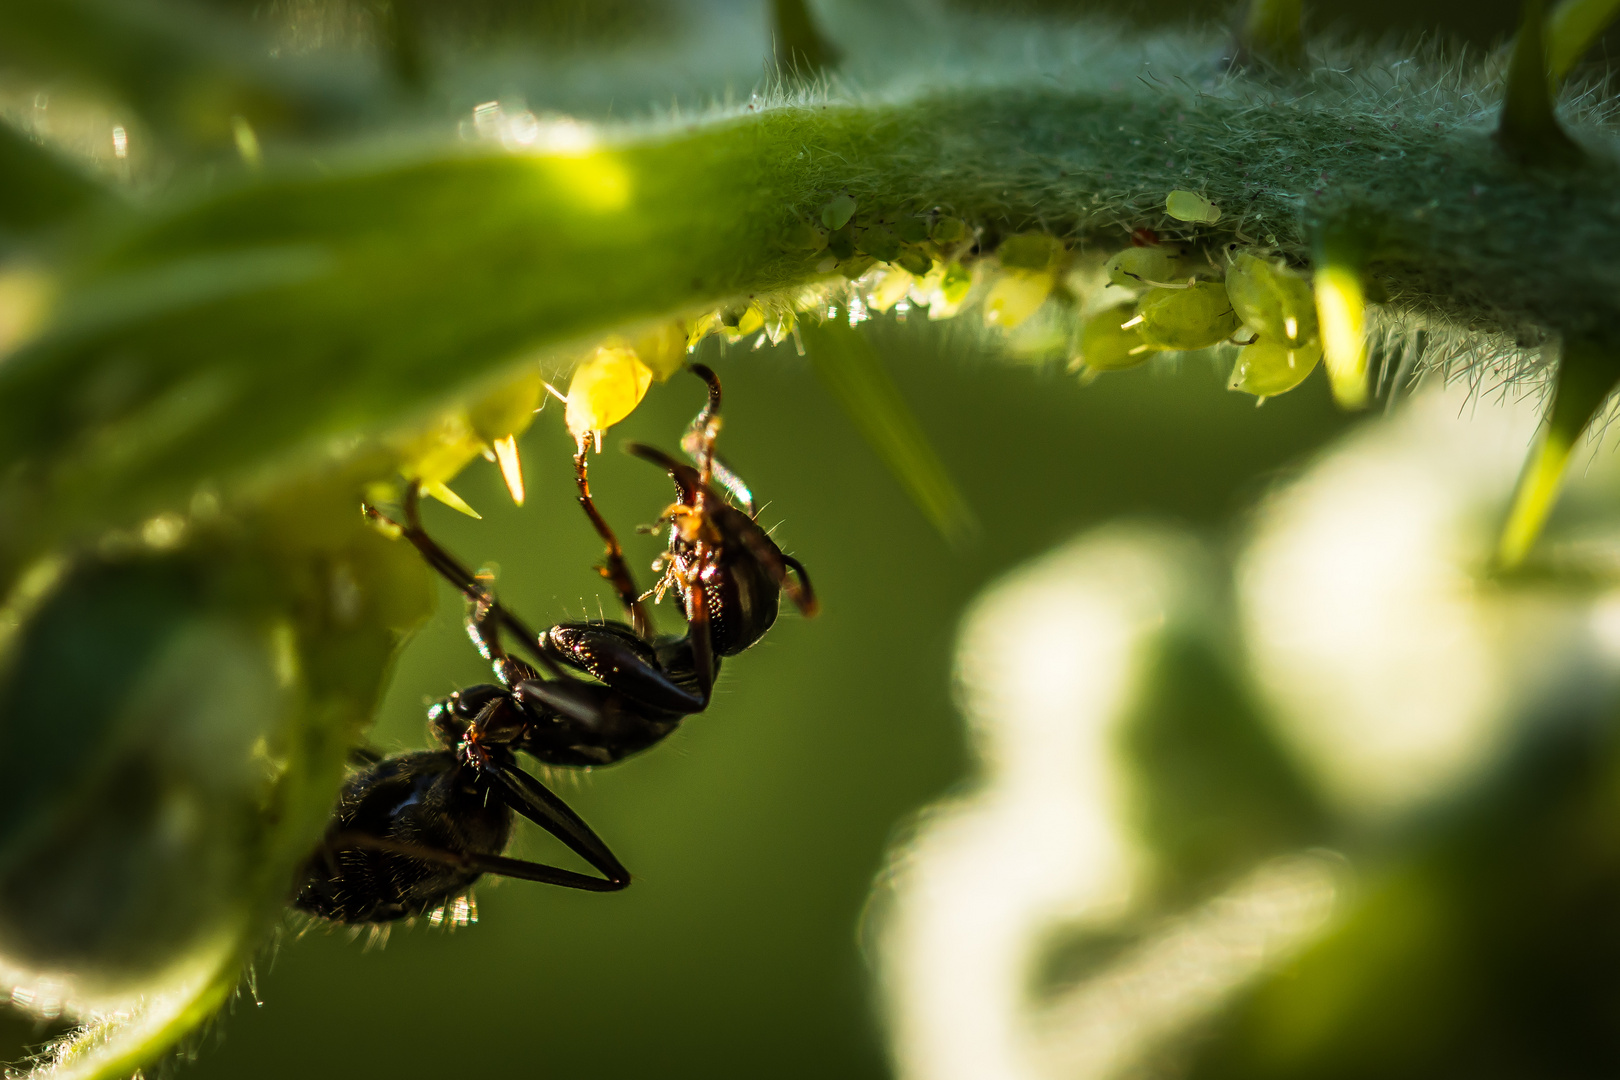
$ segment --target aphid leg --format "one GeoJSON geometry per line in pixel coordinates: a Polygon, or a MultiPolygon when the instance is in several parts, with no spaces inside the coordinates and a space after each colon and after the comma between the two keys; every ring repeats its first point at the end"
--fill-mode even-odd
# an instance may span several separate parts
{"type": "Polygon", "coordinates": [[[525,650],[535,657],[547,671],[558,677],[566,677],[558,663],[543,651],[538,636],[520,619],[500,605],[482,581],[428,535],[420,520],[420,483],[413,479],[407,486],[403,501],[405,523],[394,522],[370,504],[362,506],[366,515],[396,528],[418,551],[429,566],[447,580],[473,604],[478,614],[478,628],[469,625],[481,650],[488,644],[494,654],[504,655],[493,634],[484,627],[503,626],[518,638],[525,650]]]}
{"type": "MultiPolygon", "coordinates": [[[[534,778],[515,766],[492,763],[481,771],[500,787],[512,808],[554,836],[603,875],[606,881],[583,878],[594,883],[588,886],[574,885],[606,892],[623,888],[630,883],[630,874],[601,839],[559,798],[534,778]]],[[[554,868],[501,859],[505,863],[556,873],[568,873],[554,868]]],[[[511,870],[494,870],[507,876],[526,877],[511,870]]]]}
{"type": "Polygon", "coordinates": [[[652,640],[652,625],[623,554],[622,547],[611,527],[595,507],[589,486],[587,456],[583,451],[574,457],[578,501],[605,545],[604,564],[596,569],[612,586],[637,635],[645,640],[652,640]]]}

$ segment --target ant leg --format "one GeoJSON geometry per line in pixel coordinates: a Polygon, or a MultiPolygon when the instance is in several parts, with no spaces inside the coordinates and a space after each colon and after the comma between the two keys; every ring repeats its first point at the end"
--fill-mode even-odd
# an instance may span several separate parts
{"type": "Polygon", "coordinates": [[[598,886],[613,889],[622,888],[630,884],[630,874],[601,839],[558,797],[521,769],[491,762],[481,772],[498,784],[511,807],[558,839],[597,870],[607,880],[598,886]]]}
{"type": "Polygon", "coordinates": [[[578,501],[604,544],[606,551],[604,564],[596,569],[612,585],[638,636],[651,641],[652,625],[623,554],[622,548],[612,529],[594,505],[589,485],[587,469],[587,452],[582,449],[574,458],[578,501]]]}
{"type": "Polygon", "coordinates": [[[682,448],[699,467],[704,483],[717,483],[745,513],[752,514],[754,505],[753,493],[744,480],[722,459],[713,450],[721,425],[720,412],[722,396],[718,376],[704,364],[691,364],[690,369],[707,383],[709,390],[707,403],[685,432],[682,439],[682,448]]]}
{"type": "MultiPolygon", "coordinates": [[[[680,681],[679,674],[667,669],[657,650],[622,624],[561,623],[548,629],[546,643],[564,663],[586,672],[621,696],[652,708],[682,715],[701,711],[707,706],[707,696],[699,697],[680,681]]],[[[583,721],[591,716],[583,715],[569,703],[594,700],[587,691],[594,684],[553,682],[544,684],[524,684],[528,691],[551,707],[583,721]]]]}
{"type": "Polygon", "coordinates": [[[808,575],[801,563],[783,553],[758,524],[745,516],[738,530],[744,543],[756,560],[768,570],[777,583],[806,617],[812,617],[820,610],[808,575]]]}
{"type": "Polygon", "coordinates": [[[482,652],[487,646],[491,651],[485,655],[504,655],[493,633],[493,626],[503,626],[517,637],[527,652],[534,656],[548,672],[558,677],[566,677],[558,663],[543,651],[537,635],[524,623],[501,605],[478,578],[446,550],[428,535],[420,520],[420,483],[413,479],[407,486],[403,502],[406,521],[402,524],[389,518],[373,506],[363,503],[363,511],[368,517],[396,528],[418,551],[429,566],[443,577],[475,605],[486,605],[475,625],[468,623],[482,652]]]}
{"type": "Polygon", "coordinates": [[[323,850],[327,855],[345,848],[365,848],[449,866],[466,873],[487,873],[588,891],[605,892],[618,891],[630,883],[627,872],[620,878],[599,878],[542,864],[483,853],[459,853],[429,846],[359,833],[344,832],[330,836],[323,850]]]}
{"type": "Polygon", "coordinates": [[[703,592],[701,580],[681,583],[688,624],[688,639],[691,644],[692,657],[699,690],[702,698],[706,703],[710,699],[716,675],[716,659],[713,648],[708,609],[703,592]]]}
{"type": "Polygon", "coordinates": [[[784,579],[781,585],[806,617],[813,617],[819,610],[819,602],[815,596],[809,575],[801,563],[794,558],[785,554],[781,554],[782,561],[792,570],[798,581],[797,589],[784,579]]]}
{"type": "Polygon", "coordinates": [[[713,445],[717,438],[721,424],[720,418],[722,395],[718,376],[706,365],[694,362],[688,368],[706,383],[708,388],[708,397],[704,407],[694,419],[682,439],[682,448],[697,462],[704,485],[710,480],[713,470],[713,445]]]}
{"type": "MultiPolygon", "coordinates": [[[[813,616],[819,608],[808,578],[801,564],[783,554],[761,527],[749,516],[726,506],[722,505],[717,512],[738,535],[755,559],[763,565],[804,614],[813,616]],[[788,575],[790,567],[795,575],[788,575]]],[[[706,512],[707,497],[713,497],[708,488],[703,486],[696,470],[677,461],[657,448],[638,443],[630,443],[625,447],[629,452],[665,470],[674,481],[682,504],[701,508],[699,512],[706,512]]]]}

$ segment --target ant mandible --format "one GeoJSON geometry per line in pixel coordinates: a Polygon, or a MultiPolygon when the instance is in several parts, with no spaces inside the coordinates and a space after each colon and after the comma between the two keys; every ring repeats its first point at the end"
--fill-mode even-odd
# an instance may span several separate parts
{"type": "Polygon", "coordinates": [[[591,891],[616,891],[630,884],[630,875],[603,841],[564,802],[516,764],[519,751],[549,765],[588,766],[612,763],[655,744],[708,704],[720,657],[735,655],[759,639],[775,621],[783,589],[807,616],[817,607],[805,568],[780,550],[754,519],[746,488],[713,456],[722,400],[718,378],[704,365],[691,365],[709,387],[708,401],[682,442],[700,463],[695,470],[648,446],[631,445],[632,452],[665,468],[676,484],[678,500],[664,515],[671,528],[659,591],[678,589],[688,622],[685,635],[656,637],[616,537],[591,498],[584,449],[574,458],[579,503],[607,548],[601,574],[610,582],[631,622],[564,622],[538,636],[496,600],[486,584],[427,534],[420,521],[418,484],[407,486],[402,524],[367,506],[366,515],[399,531],[468,601],[467,631],[499,680],[455,692],[432,706],[427,716],[440,748],[366,760],[364,768],[351,777],[294,902],[296,908],[339,923],[384,923],[438,909],[488,873],[591,891]],[[555,836],[594,868],[600,877],[504,856],[515,811],[555,836]],[[507,653],[500,638],[509,632],[551,677],[507,653]],[[733,508],[712,485],[716,477],[746,508],[733,508]]]}

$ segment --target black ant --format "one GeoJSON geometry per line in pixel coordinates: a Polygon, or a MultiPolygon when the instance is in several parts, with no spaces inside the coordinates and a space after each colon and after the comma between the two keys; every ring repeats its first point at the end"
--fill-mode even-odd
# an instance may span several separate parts
{"type": "Polygon", "coordinates": [[[700,463],[695,470],[647,446],[631,445],[632,452],[665,468],[675,481],[679,501],[664,514],[671,532],[659,593],[674,587],[683,599],[688,631],[679,637],[656,637],[616,537],[591,500],[584,449],[574,458],[580,504],[607,547],[601,573],[613,587],[631,622],[562,622],[538,636],[496,600],[487,585],[429,536],[420,523],[418,485],[407,486],[402,525],[367,506],[368,517],[398,530],[468,601],[467,630],[499,681],[456,691],[429,709],[429,724],[441,748],[364,761],[367,766],[351,777],[293,905],[317,916],[344,923],[381,923],[421,914],[446,904],[485,872],[591,891],[616,891],[630,884],[630,875],[605,844],[564,802],[516,764],[519,751],[549,765],[588,766],[612,763],[659,742],[685,717],[707,708],[720,657],[734,655],[758,640],[774,622],[784,588],[807,616],[817,607],[805,569],[779,549],[749,513],[731,506],[713,487],[714,477],[751,511],[745,487],[713,457],[719,426],[720,384],[710,368],[691,365],[709,387],[709,399],[683,442],[700,463]],[[554,835],[595,869],[600,877],[503,856],[515,811],[554,835]],[[505,652],[501,631],[511,634],[549,675],[505,652]]]}

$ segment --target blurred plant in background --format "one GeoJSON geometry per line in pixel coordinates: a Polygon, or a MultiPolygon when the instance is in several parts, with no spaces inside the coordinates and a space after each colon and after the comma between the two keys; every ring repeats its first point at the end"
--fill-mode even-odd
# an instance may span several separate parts
{"type": "Polygon", "coordinates": [[[1143,525],[1113,526],[1083,536],[994,587],[969,616],[959,648],[959,678],[982,766],[971,791],[925,813],[886,876],[873,927],[902,1076],[929,1077],[1228,1076],[1602,1075],[1616,1060],[1611,1026],[1580,1019],[1613,995],[1614,855],[1612,716],[1620,656],[1613,589],[1571,588],[1571,575],[1613,559],[1614,463],[1606,460],[1571,493],[1586,512],[1545,543],[1549,563],[1517,579],[1488,578],[1492,533],[1537,416],[1524,406],[1470,408],[1467,395],[1430,389],[1393,417],[1361,429],[1261,507],[1246,549],[1228,566],[1184,532],[1143,525]]]}
{"type": "MultiPolygon", "coordinates": [[[[1469,59],[1304,40],[1298,3],[1253,0],[1237,34],[1164,25],[1186,10],[1073,13],[1037,3],[1016,20],[949,6],[623,0],[618,3],[0,0],[0,980],[52,1043],[36,1071],[78,1077],[126,1075],[187,1044],[239,985],[325,826],[349,750],[372,737],[420,738],[417,702],[481,677],[444,611],[391,680],[395,654],[427,614],[425,570],[355,513],[412,480],[469,520],[443,526],[475,560],[525,544],[514,578],[543,571],[546,618],[597,585],[552,464],[620,425],[668,444],[695,409],[665,383],[697,352],[741,390],[727,425],[834,589],[823,644],[786,626],[725,685],[785,725],[746,759],[706,749],[713,768],[775,777],[753,817],[730,805],[677,813],[656,799],[679,757],[614,769],[640,780],[592,810],[694,866],[639,860],[690,886],[687,909],[651,873],[617,909],[540,895],[531,925],[572,928],[603,977],[727,935],[821,960],[847,933],[888,824],[946,784],[956,748],[928,652],[979,584],[1087,522],[1179,514],[1199,527],[1110,525],[1062,548],[978,602],[957,654],[984,775],[900,842],[870,920],[897,1065],[905,1075],[1121,1075],[1140,1069],[1285,1076],[1472,1071],[1606,1076],[1619,1057],[1607,1040],[1608,720],[1615,653],[1612,484],[1599,468],[1553,513],[1564,468],[1616,383],[1613,113],[1598,70],[1577,66],[1614,13],[1597,0],[1526,9],[1512,46],[1469,59]],[[1390,406],[1269,503],[1232,556],[1218,542],[1274,471],[1345,423],[1323,407],[1327,391],[1341,407],[1390,406]],[[866,483],[872,453],[954,556],[866,483]],[[836,416],[805,395],[809,371],[869,448],[850,458],[836,416]],[[1237,414],[1197,378],[1213,369],[1219,384],[1273,405],[1237,414]],[[1477,395],[1496,386],[1541,406],[1485,407],[1477,395]],[[550,389],[564,425],[534,423],[550,389]],[[784,889],[753,900],[775,866],[784,889]]],[[[571,987],[506,983],[480,1009],[557,1021],[541,1051],[555,1061],[623,1037],[614,1017],[631,1014],[648,1054],[702,1001],[728,1001],[730,1027],[769,998],[683,976],[580,985],[593,969],[547,962],[571,987]]],[[[596,474],[613,516],[648,521],[668,496],[604,460],[596,474]]],[[[848,986],[803,1013],[855,1030],[848,986]]],[[[794,982],[786,951],[755,969],[779,993],[794,982]]]]}

